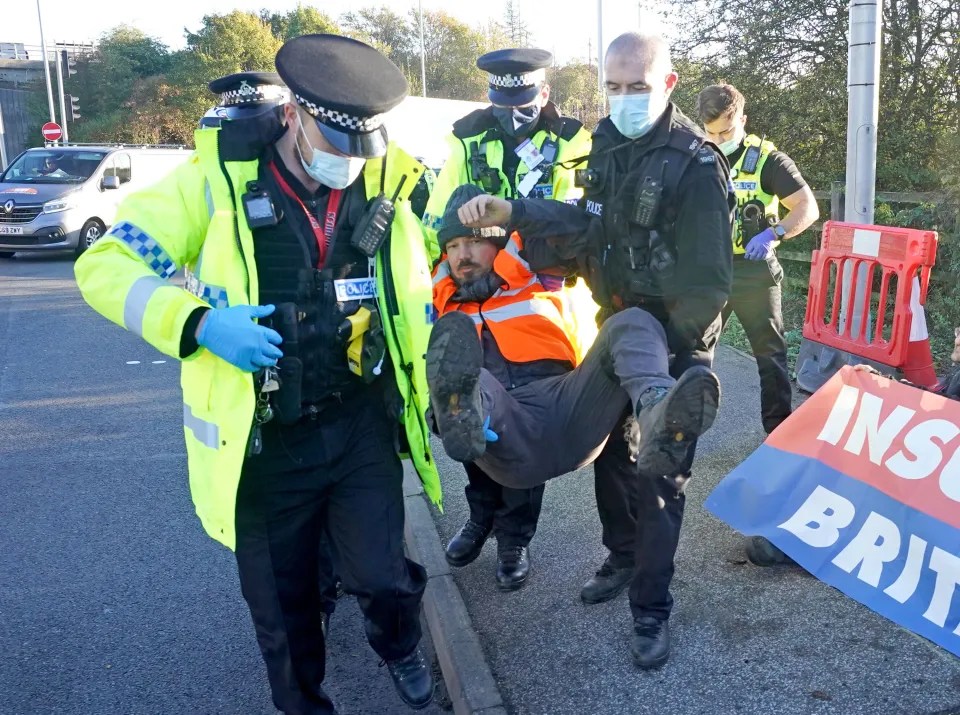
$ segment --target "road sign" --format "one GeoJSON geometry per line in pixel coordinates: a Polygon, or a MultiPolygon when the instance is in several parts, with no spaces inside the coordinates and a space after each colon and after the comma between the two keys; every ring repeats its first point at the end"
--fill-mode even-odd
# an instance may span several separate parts
{"type": "Polygon", "coordinates": [[[41,130],[43,137],[46,141],[56,141],[60,139],[63,133],[61,128],[56,122],[48,122],[42,125],[41,130]]]}

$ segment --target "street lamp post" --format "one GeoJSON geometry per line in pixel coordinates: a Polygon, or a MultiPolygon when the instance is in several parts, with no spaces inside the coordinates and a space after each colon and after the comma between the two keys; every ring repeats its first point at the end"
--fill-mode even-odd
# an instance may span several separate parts
{"type": "Polygon", "coordinates": [[[43,31],[42,16],[40,5],[40,0],[37,0],[37,8],[41,40],[41,45],[43,57],[43,63],[47,94],[50,122],[56,122],[53,96],[48,57],[47,48],[43,31]]]}

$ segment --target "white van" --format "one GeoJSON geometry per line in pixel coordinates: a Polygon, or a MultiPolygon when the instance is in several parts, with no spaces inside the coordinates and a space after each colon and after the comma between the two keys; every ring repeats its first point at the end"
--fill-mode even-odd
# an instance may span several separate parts
{"type": "Polygon", "coordinates": [[[87,145],[68,144],[61,146],[53,145],[28,149],[17,157],[0,176],[0,258],[11,258],[16,252],[27,251],[72,250],[78,255],[100,238],[113,222],[117,207],[122,199],[132,191],[151,185],[169,173],[190,155],[190,150],[179,147],[87,145]]]}

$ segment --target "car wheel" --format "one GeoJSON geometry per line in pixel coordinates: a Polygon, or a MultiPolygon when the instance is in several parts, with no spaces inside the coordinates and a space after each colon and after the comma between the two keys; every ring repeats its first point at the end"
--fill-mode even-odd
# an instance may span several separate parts
{"type": "Polygon", "coordinates": [[[0,259],[10,259],[14,257],[15,252],[11,251],[0,251],[0,259]]]}
{"type": "Polygon", "coordinates": [[[97,219],[91,219],[85,223],[81,229],[76,252],[78,256],[95,243],[101,238],[105,230],[105,226],[97,219]]]}

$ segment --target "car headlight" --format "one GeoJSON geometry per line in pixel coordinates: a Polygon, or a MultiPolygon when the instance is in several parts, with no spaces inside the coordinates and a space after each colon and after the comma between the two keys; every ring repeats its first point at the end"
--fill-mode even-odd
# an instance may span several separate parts
{"type": "Polygon", "coordinates": [[[78,203],[76,196],[66,196],[46,202],[43,206],[44,213],[54,213],[69,210],[77,207],[78,203]]]}

